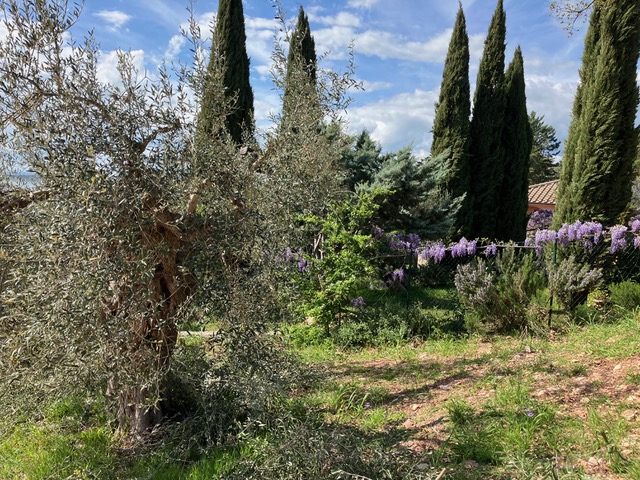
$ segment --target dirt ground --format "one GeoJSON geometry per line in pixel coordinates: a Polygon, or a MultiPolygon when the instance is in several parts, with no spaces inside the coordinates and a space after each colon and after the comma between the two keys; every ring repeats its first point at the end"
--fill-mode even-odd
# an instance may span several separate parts
{"type": "MultiPolygon", "coordinates": [[[[608,408],[613,412],[621,404],[625,410],[616,412],[630,422],[640,422],[640,384],[626,381],[631,376],[640,377],[640,354],[621,360],[593,358],[586,355],[555,357],[555,364],[545,362],[548,357],[528,347],[506,359],[491,359],[492,345],[484,342],[471,358],[442,358],[424,353],[418,354],[417,359],[395,361],[384,359],[377,359],[333,364],[332,370],[337,381],[353,381],[366,385],[375,385],[388,390],[390,399],[387,403],[390,411],[402,413],[405,420],[402,427],[413,433],[409,439],[402,442],[401,446],[418,453],[434,450],[444,443],[448,434],[447,402],[454,398],[463,399],[471,407],[479,407],[492,397],[494,391],[488,378],[498,379],[525,374],[535,386],[530,396],[540,401],[553,404],[558,414],[586,420],[589,407],[598,398],[608,398],[604,405],[598,404],[598,411],[605,414],[608,408]]],[[[603,458],[590,457],[580,461],[585,473],[593,478],[612,479],[622,478],[612,473],[603,458]]],[[[623,456],[632,455],[640,443],[640,425],[619,449],[623,456]]]]}

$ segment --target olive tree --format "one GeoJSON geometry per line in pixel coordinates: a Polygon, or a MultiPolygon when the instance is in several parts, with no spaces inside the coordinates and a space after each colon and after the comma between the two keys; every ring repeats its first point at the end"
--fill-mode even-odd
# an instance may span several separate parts
{"type": "MultiPolygon", "coordinates": [[[[77,43],[71,33],[82,10],[62,0],[2,0],[6,36],[0,41],[0,110],[2,163],[37,173],[38,187],[13,196],[14,186],[4,180],[0,187],[13,200],[2,203],[2,264],[0,316],[0,371],[0,399],[6,407],[4,416],[47,395],[78,388],[94,392],[105,390],[119,428],[138,433],[158,423],[172,409],[167,380],[181,324],[216,317],[224,344],[218,352],[257,361],[261,356],[249,346],[232,342],[232,331],[259,335],[271,319],[279,320],[281,289],[274,278],[281,252],[295,241],[295,222],[298,214],[318,211],[337,192],[340,182],[335,164],[340,146],[317,128],[317,119],[298,118],[300,129],[295,143],[283,138],[267,138],[265,152],[250,152],[238,148],[228,134],[213,138],[198,128],[197,116],[204,83],[217,108],[213,120],[223,126],[228,106],[223,85],[224,61],[216,61],[216,68],[207,69],[205,48],[194,21],[187,33],[193,41],[194,63],[174,71],[163,67],[151,75],[137,70],[130,53],[120,52],[118,66],[119,80],[115,85],[101,81],[98,73],[100,49],[91,33],[77,43]]],[[[328,73],[325,96],[336,106],[351,80],[328,73]]],[[[274,62],[287,62],[277,47],[274,62]]],[[[333,110],[327,101],[326,116],[333,110]]],[[[202,381],[216,382],[213,375],[202,381]]]]}

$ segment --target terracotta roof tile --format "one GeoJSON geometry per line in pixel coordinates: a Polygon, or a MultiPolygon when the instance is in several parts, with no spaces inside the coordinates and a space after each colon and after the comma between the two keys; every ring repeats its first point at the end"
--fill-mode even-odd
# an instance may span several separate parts
{"type": "Polygon", "coordinates": [[[556,193],[559,181],[559,179],[529,186],[528,191],[528,202],[531,204],[546,204],[555,205],[556,199],[556,193]]]}

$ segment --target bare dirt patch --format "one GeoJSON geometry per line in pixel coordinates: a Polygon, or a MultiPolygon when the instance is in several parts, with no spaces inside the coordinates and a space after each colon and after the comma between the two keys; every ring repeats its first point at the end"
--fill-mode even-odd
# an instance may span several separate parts
{"type": "MultiPolygon", "coordinates": [[[[494,347],[489,343],[482,343],[473,356],[462,358],[442,358],[426,353],[420,353],[409,360],[392,360],[381,358],[360,361],[338,362],[331,369],[337,382],[355,382],[364,388],[381,387],[389,392],[388,410],[402,414],[404,421],[400,427],[411,434],[398,445],[420,454],[435,450],[445,442],[450,432],[447,405],[452,399],[461,399],[471,407],[480,408],[494,397],[494,383],[508,378],[526,385],[533,400],[551,405],[559,415],[586,421],[589,409],[595,409],[604,415],[620,416],[633,425],[632,431],[620,448],[622,455],[631,455],[638,451],[640,439],[640,353],[626,359],[593,358],[586,355],[549,357],[543,352],[536,351],[528,347],[512,355],[494,355],[494,347]]],[[[610,479],[625,478],[615,475],[605,459],[585,454],[578,462],[583,471],[594,478],[610,479]]]]}

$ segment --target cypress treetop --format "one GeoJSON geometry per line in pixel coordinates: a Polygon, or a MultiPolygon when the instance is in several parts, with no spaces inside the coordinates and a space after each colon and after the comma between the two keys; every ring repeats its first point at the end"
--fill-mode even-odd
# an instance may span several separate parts
{"type": "Polygon", "coordinates": [[[502,133],[504,122],[505,96],[504,89],[504,70],[506,27],[506,18],[502,0],[498,0],[497,6],[493,16],[486,39],[478,73],[474,98],[473,117],[471,123],[471,185],[470,189],[472,206],[472,236],[491,238],[495,236],[497,223],[498,205],[504,170],[504,158],[502,142],[502,133]]]}
{"type": "Polygon", "coordinates": [[[315,42],[312,36],[308,18],[302,6],[300,6],[297,24],[291,36],[287,61],[287,69],[283,99],[283,117],[285,117],[296,107],[295,102],[303,101],[310,104],[300,107],[307,108],[317,104],[319,110],[319,101],[317,97],[316,82],[317,59],[315,49],[315,42]]]}
{"type": "Polygon", "coordinates": [[[468,194],[470,183],[469,147],[470,137],[470,114],[471,108],[469,74],[469,43],[464,13],[461,5],[456,18],[444,66],[442,83],[433,126],[433,141],[431,149],[431,157],[436,157],[448,150],[448,155],[443,157],[448,164],[449,173],[445,176],[443,188],[451,193],[454,198],[467,194],[462,206],[459,210],[451,233],[457,236],[469,235],[471,226],[470,198],[468,194]]]}
{"type": "MultiPolygon", "coordinates": [[[[253,92],[249,81],[250,73],[250,64],[246,49],[246,36],[242,0],[219,0],[211,53],[208,69],[209,81],[215,76],[215,68],[221,64],[224,74],[223,82],[225,89],[225,95],[231,106],[232,112],[226,116],[225,127],[235,144],[242,144],[252,137],[254,129],[254,117],[253,92]]],[[[207,87],[205,84],[200,119],[204,131],[213,134],[219,127],[213,124],[215,117],[211,112],[216,111],[216,106],[211,103],[215,101],[207,92],[207,87]]]]}
{"type": "Polygon", "coordinates": [[[503,140],[504,154],[504,177],[500,194],[499,209],[496,238],[505,241],[511,240],[518,241],[524,240],[526,236],[526,214],[528,206],[528,184],[529,158],[532,146],[532,132],[529,122],[526,105],[524,65],[521,49],[517,46],[514,57],[506,72],[505,89],[506,102],[504,118],[503,140]]]}

